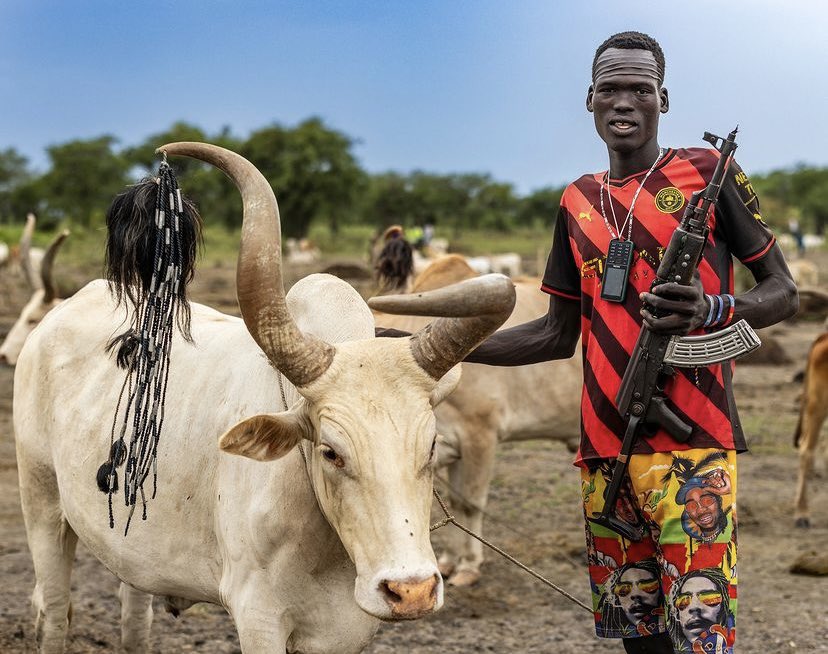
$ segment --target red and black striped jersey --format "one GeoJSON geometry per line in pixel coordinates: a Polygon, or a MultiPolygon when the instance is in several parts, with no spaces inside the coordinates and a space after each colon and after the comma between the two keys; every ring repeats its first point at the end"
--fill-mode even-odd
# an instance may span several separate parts
{"type": "MultiPolygon", "coordinates": [[[[714,148],[669,149],[646,181],[635,203],[631,235],[634,251],[626,296],[622,303],[605,301],[600,297],[603,266],[612,235],[601,212],[601,189],[607,173],[585,175],[567,187],[562,198],[542,287],[545,292],[580,301],[582,313],[582,337],[584,376],[581,405],[581,441],[576,463],[617,456],[626,425],[615,404],[615,398],[642,324],[640,292],[649,290],[662,255],[682,215],[691,194],[704,188],[711,178],[720,154],[714,148]]],[[[637,454],[695,448],[747,449],[733,399],[732,380],[733,363],[693,369],[679,369],[665,389],[669,407],[687,423],[694,426],[690,440],[682,445],[663,430],[639,439],[634,450],[637,454]]],[[[761,217],[758,200],[745,173],[733,162],[729,169],[710,222],[711,231],[698,269],[706,293],[733,293],[733,255],[744,263],[762,258],[774,244],[774,236],[761,217]]],[[[622,180],[609,179],[610,196],[620,226],[645,175],[645,171],[622,180]]],[[[609,226],[615,227],[605,187],[604,204],[609,226]]]]}

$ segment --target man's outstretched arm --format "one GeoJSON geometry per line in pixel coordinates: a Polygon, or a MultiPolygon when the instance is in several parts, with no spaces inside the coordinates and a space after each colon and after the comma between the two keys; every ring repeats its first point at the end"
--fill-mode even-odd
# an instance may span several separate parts
{"type": "Polygon", "coordinates": [[[502,366],[516,366],[536,363],[557,359],[565,359],[573,356],[580,334],[581,307],[580,301],[551,295],[547,314],[535,320],[496,332],[468,355],[463,361],[502,366]]]}

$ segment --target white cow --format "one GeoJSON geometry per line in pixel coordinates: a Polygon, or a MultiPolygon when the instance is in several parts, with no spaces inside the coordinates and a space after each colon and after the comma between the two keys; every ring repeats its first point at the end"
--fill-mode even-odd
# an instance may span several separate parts
{"type": "Polygon", "coordinates": [[[69,234],[69,230],[64,230],[52,241],[38,266],[40,279],[34,288],[32,296],[21,312],[17,320],[9,331],[0,348],[0,362],[9,365],[15,365],[23,345],[28,336],[50,310],[63,301],[58,296],[57,288],[53,281],[52,274],[54,259],[61,245],[69,234]]]}
{"type": "MultiPolygon", "coordinates": [[[[168,155],[186,155],[205,160],[225,171],[238,186],[245,204],[236,289],[243,320],[192,304],[192,343],[174,336],[162,434],[158,449],[158,493],[149,503],[146,522],[134,519],[128,536],[108,526],[107,497],[96,488],[96,468],[108,456],[111,424],[124,374],[104,352],[105,344],[129,324],[126,307],[116,305],[104,281],[94,281],[51,312],[25,343],[15,374],[14,413],[21,500],[36,577],[37,631],[42,652],[62,652],[70,617],[70,572],[77,538],[122,581],[122,642],[127,651],[148,651],[151,594],[169,597],[176,607],[202,601],[223,605],[233,617],[244,653],[346,654],[362,651],[382,620],[418,618],[442,606],[443,586],[428,536],[435,430],[432,408],[457,384],[456,362],[504,320],[515,302],[512,283],[500,275],[470,282],[474,288],[442,289],[425,302],[436,302],[432,312],[462,317],[440,319],[409,339],[375,339],[372,315],[359,295],[344,282],[327,275],[313,275],[297,283],[285,298],[281,274],[280,229],[275,197],[265,178],[241,156],[209,144],[177,143],[161,147],[168,155]],[[282,373],[287,407],[281,406],[282,373]]],[[[122,528],[126,508],[116,504],[116,526],[122,528]]]]}
{"type": "MultiPolygon", "coordinates": [[[[581,356],[567,359],[517,367],[495,367],[463,362],[463,375],[457,388],[435,411],[439,435],[438,467],[448,465],[448,482],[467,502],[448,494],[452,510],[459,522],[482,534],[483,517],[494,468],[495,455],[498,442],[540,438],[564,442],[573,449],[580,435],[580,402],[583,373],[581,356]]],[[[458,529],[450,529],[448,543],[439,560],[441,571],[453,585],[463,586],[472,584],[480,578],[480,568],[484,558],[482,544],[458,529]]],[[[413,285],[413,294],[476,277],[476,272],[459,255],[448,255],[434,263],[416,278],[413,285]]],[[[549,299],[540,289],[540,279],[520,278],[515,281],[516,305],[504,328],[544,316],[548,312],[549,299]]],[[[382,314],[375,311],[377,326],[411,332],[423,328],[429,319],[415,316],[382,314]]],[[[375,297],[368,302],[372,306],[389,301],[387,297],[375,297]]]]}

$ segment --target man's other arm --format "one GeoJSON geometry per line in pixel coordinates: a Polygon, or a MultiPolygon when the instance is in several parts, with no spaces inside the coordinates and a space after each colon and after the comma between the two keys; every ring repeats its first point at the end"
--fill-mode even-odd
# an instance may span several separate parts
{"type": "Polygon", "coordinates": [[[463,361],[467,362],[503,366],[519,366],[557,359],[565,359],[573,356],[580,334],[581,305],[579,300],[573,300],[550,294],[549,308],[547,314],[535,320],[496,332],[468,355],[463,361]]]}

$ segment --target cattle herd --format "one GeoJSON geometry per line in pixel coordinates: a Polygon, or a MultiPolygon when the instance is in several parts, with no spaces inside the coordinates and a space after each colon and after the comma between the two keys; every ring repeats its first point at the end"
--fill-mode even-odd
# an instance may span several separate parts
{"type": "MultiPolygon", "coordinates": [[[[363,652],[383,621],[413,620],[429,615],[444,604],[444,580],[453,588],[487,584],[483,545],[460,530],[446,532],[435,554],[429,534],[432,483],[444,488],[454,517],[481,534],[500,446],[544,438],[573,448],[578,439],[581,357],[510,369],[458,362],[492,331],[538,317],[548,308],[537,279],[520,275],[520,260],[489,258],[489,266],[508,274],[482,274],[476,260],[443,253],[425,264],[416,256],[391,289],[405,294],[367,302],[351,285],[332,275],[309,274],[284,293],[278,208],[270,186],[250,163],[230,151],[204,144],[178,143],[162,147],[169,156],[195,156],[223,170],[238,186],[245,210],[237,278],[241,320],[191,302],[192,342],[175,334],[164,406],[163,431],[158,443],[155,496],[139,507],[127,537],[122,530],[131,508],[115,501],[110,529],[106,496],[95,484],[96,468],[111,455],[112,429],[124,377],[105,347],[131,319],[130,305],[114,300],[106,281],[94,280],[68,299],[60,298],[52,276],[56,257],[69,232],[62,232],[43,252],[31,247],[35,218],[30,216],[19,246],[0,248],[0,276],[31,285],[31,296],[0,345],[0,363],[15,366],[13,414],[20,498],[33,565],[34,638],[41,652],[63,652],[70,639],[72,562],[78,540],[120,580],[122,646],[129,652],[151,651],[152,600],[155,595],[175,614],[201,601],[223,606],[231,617],[243,652],[363,652]],[[374,338],[374,325],[411,332],[408,338],[374,338]]],[[[801,459],[793,520],[802,528],[810,525],[805,481],[812,477],[819,433],[828,411],[828,334],[818,335],[801,366],[804,376],[797,439],[801,459]]],[[[290,249],[295,262],[318,262],[319,252],[290,249]]]]}

